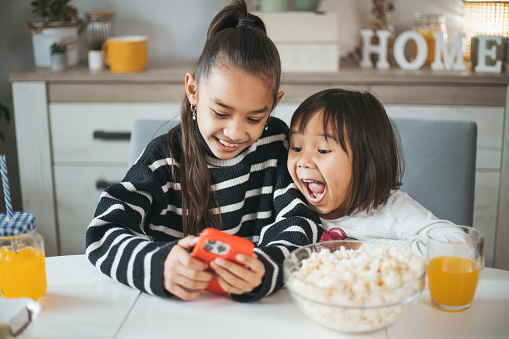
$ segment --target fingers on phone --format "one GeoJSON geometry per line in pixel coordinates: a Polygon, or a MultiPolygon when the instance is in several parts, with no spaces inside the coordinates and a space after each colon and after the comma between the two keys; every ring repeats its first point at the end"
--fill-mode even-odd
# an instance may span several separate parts
{"type": "Polygon", "coordinates": [[[189,249],[194,246],[198,241],[199,239],[200,238],[192,235],[189,235],[184,238],[179,240],[178,243],[178,245],[186,249],[189,249]]]}
{"type": "Polygon", "coordinates": [[[245,281],[238,278],[233,275],[229,274],[230,275],[226,275],[230,278],[226,279],[222,276],[217,275],[217,279],[219,284],[223,289],[226,292],[234,294],[242,294],[248,292],[249,292],[254,288],[251,286],[245,281]]]}
{"type": "Polygon", "coordinates": [[[236,256],[236,260],[237,260],[243,263],[245,267],[254,272],[262,272],[262,275],[266,274],[265,273],[265,268],[263,264],[259,259],[258,261],[256,254],[253,254],[253,256],[249,256],[242,254],[240,254],[236,256]]]}
{"type": "Polygon", "coordinates": [[[202,261],[192,257],[187,249],[179,245],[179,246],[173,249],[178,257],[178,260],[183,266],[192,268],[196,270],[204,270],[208,267],[206,263],[202,262],[202,261]]]}
{"type": "Polygon", "coordinates": [[[236,294],[239,294],[249,292],[261,283],[261,278],[254,272],[242,266],[226,260],[217,259],[211,263],[211,265],[218,277],[218,281],[225,291],[236,294]],[[222,281],[229,286],[224,286],[220,283],[222,281]]]}

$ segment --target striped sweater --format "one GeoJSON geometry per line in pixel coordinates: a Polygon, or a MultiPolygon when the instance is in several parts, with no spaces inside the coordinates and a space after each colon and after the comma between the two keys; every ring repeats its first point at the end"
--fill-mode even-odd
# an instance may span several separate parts
{"type": "MultiPolygon", "coordinates": [[[[287,170],[286,163],[288,147],[288,127],[279,119],[271,118],[268,131],[264,131],[260,139],[233,159],[222,160],[210,155],[206,156],[214,190],[218,196],[220,205],[216,212],[221,214],[224,231],[252,240],[256,244],[255,252],[264,265],[266,272],[262,284],[250,293],[231,296],[234,300],[248,302],[257,300],[278,290],[283,284],[282,264],[285,257],[295,248],[316,242],[321,238],[322,230],[319,219],[307,206],[304,198],[294,185],[287,170]]],[[[93,219],[86,232],[86,253],[91,263],[103,273],[120,282],[150,294],[161,296],[172,296],[163,286],[163,270],[164,262],[173,246],[183,237],[181,203],[179,184],[172,176],[172,165],[178,177],[178,160],[170,157],[165,135],[155,138],[127,173],[122,182],[110,186],[102,193],[93,219]]]]}

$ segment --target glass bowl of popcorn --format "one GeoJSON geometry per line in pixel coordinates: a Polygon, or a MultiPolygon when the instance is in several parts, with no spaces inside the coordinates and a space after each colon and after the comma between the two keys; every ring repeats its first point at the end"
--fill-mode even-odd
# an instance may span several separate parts
{"type": "Polygon", "coordinates": [[[424,258],[412,253],[408,247],[389,246],[375,242],[346,240],[328,241],[302,247],[293,251],[284,261],[284,277],[286,286],[298,307],[310,318],[322,325],[338,331],[351,333],[375,331],[392,325],[404,311],[418,299],[425,286],[426,267],[424,258]]]}

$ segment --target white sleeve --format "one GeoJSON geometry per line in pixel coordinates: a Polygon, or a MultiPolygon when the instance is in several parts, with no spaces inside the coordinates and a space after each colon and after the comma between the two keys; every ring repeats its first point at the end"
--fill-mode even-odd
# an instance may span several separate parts
{"type": "Polygon", "coordinates": [[[412,198],[406,193],[399,191],[395,195],[391,202],[390,210],[390,214],[393,221],[393,226],[399,240],[389,240],[389,242],[394,241],[393,245],[407,245],[414,253],[422,255],[425,253],[426,235],[427,231],[433,227],[438,226],[454,226],[454,223],[447,220],[439,219],[423,206],[412,198]]]}

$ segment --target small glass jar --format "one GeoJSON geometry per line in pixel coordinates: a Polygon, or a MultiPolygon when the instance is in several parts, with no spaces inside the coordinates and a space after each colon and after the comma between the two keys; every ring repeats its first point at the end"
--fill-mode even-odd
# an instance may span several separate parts
{"type": "Polygon", "coordinates": [[[117,35],[116,28],[116,23],[114,19],[115,12],[86,12],[85,14],[87,23],[86,36],[86,45],[85,47],[87,52],[93,49],[100,50],[99,46],[111,36],[117,35]]]}
{"type": "Polygon", "coordinates": [[[45,257],[44,240],[42,236],[36,232],[35,219],[32,214],[21,212],[14,212],[12,220],[8,219],[5,214],[1,215],[0,226],[0,297],[9,298],[30,298],[36,301],[45,294],[47,287],[45,264],[45,257]]]}
{"type": "MultiPolygon", "coordinates": [[[[427,44],[428,50],[426,61],[425,63],[428,64],[432,63],[434,61],[435,53],[435,39],[433,35],[434,32],[441,32],[443,36],[444,42],[447,42],[447,37],[446,20],[444,16],[440,14],[425,14],[415,13],[414,15],[413,30],[417,32],[422,36],[423,36],[427,44]]],[[[414,42],[414,51],[413,53],[414,59],[417,55],[417,47],[414,42]]]]}

